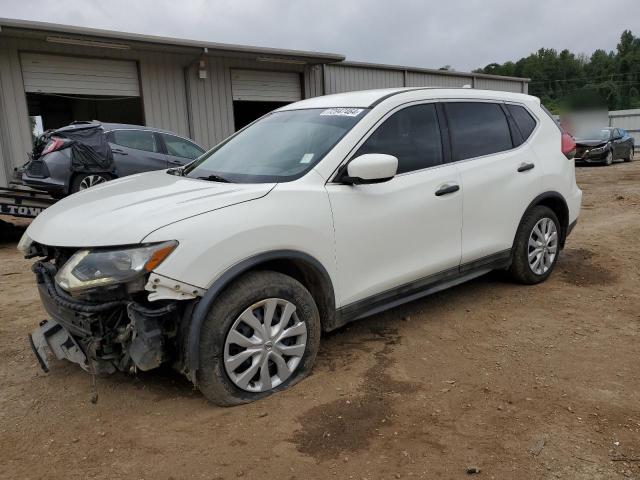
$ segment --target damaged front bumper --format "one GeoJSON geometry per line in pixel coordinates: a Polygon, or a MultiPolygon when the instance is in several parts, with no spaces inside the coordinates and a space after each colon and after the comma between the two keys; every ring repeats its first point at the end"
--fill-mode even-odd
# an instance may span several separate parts
{"type": "Polygon", "coordinates": [[[125,292],[109,293],[108,300],[100,302],[83,300],[72,297],[58,286],[54,279],[57,268],[46,260],[34,263],[33,270],[36,274],[41,301],[50,318],[40,323],[39,327],[29,337],[30,344],[41,366],[45,372],[49,369],[48,353],[53,353],[57,359],[65,359],[78,364],[86,371],[97,374],[109,374],[118,370],[123,371],[150,370],[171,359],[178,361],[182,357],[179,353],[180,319],[188,302],[160,301],[153,308],[141,298],[137,298],[125,292]]]}
{"type": "Polygon", "coordinates": [[[30,345],[41,367],[45,373],[49,372],[49,352],[52,352],[60,360],[65,359],[78,364],[86,371],[89,371],[90,365],[84,352],[80,346],[64,327],[58,323],[52,320],[43,320],[40,324],[38,329],[29,335],[29,339],[30,345]]]}

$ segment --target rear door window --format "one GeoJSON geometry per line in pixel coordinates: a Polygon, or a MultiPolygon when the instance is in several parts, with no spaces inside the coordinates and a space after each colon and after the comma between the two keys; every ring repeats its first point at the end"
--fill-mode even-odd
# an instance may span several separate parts
{"type": "Polygon", "coordinates": [[[392,155],[398,158],[398,174],[414,171],[442,164],[443,160],[442,144],[438,120],[434,103],[407,107],[393,114],[381,124],[357,151],[355,157],[368,153],[376,153],[392,155]]]}
{"type": "Polygon", "coordinates": [[[536,127],[536,121],[528,111],[524,107],[517,105],[507,104],[507,107],[520,132],[522,136],[523,141],[526,141],[536,127]]]}
{"type": "Polygon", "coordinates": [[[112,142],[118,145],[129,148],[156,153],[160,151],[157,144],[155,137],[152,131],[136,130],[114,130],[111,136],[112,142]]]}
{"type": "Polygon", "coordinates": [[[189,159],[195,159],[205,152],[198,146],[187,140],[173,135],[161,133],[161,136],[165,144],[168,154],[174,156],[189,159]]]}
{"type": "Polygon", "coordinates": [[[450,136],[452,144],[452,157],[454,161],[458,161],[504,151],[511,149],[513,145],[507,119],[500,105],[495,103],[481,102],[451,102],[444,103],[449,123],[450,136]]]}

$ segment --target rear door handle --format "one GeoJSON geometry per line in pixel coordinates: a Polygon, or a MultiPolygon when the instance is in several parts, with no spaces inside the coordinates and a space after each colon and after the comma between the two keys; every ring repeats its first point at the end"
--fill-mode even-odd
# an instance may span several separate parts
{"type": "Polygon", "coordinates": [[[121,155],[127,155],[129,154],[123,151],[124,150],[116,149],[112,149],[112,152],[117,153],[121,155]]]}
{"type": "Polygon", "coordinates": [[[445,185],[439,188],[435,193],[436,196],[441,196],[453,193],[459,190],[460,189],[459,185],[445,185]]]}
{"type": "Polygon", "coordinates": [[[167,161],[171,164],[178,165],[184,165],[183,161],[170,159],[167,161]]]}
{"type": "Polygon", "coordinates": [[[520,172],[524,172],[532,169],[536,166],[532,163],[523,163],[518,167],[517,171],[520,172]]]}

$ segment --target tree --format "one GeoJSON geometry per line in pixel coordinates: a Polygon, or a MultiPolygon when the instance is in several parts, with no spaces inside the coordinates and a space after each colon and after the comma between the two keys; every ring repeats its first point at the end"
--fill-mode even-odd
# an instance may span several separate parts
{"type": "Polygon", "coordinates": [[[624,30],[615,51],[608,52],[602,49],[595,50],[590,57],[583,54],[576,54],[564,49],[558,53],[555,49],[543,48],[514,62],[492,63],[473,71],[477,73],[524,77],[530,78],[529,93],[540,97],[545,106],[555,113],[565,108],[606,108],[611,109],[637,108],[640,104],[640,38],[634,36],[630,30],[624,30]]]}

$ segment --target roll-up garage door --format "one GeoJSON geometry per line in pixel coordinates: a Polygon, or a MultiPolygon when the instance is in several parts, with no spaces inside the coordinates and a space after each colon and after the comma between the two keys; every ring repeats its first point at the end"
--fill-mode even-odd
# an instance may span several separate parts
{"type": "Polygon", "coordinates": [[[135,61],[125,61],[27,53],[22,53],[21,58],[24,85],[26,93],[53,93],[62,94],[120,96],[135,97],[140,96],[140,90],[137,65],[135,61]]]}
{"type": "Polygon", "coordinates": [[[302,99],[301,81],[300,74],[295,72],[281,72],[249,70],[232,70],[232,84],[233,100],[244,101],[253,101],[294,102],[302,99]]]}

